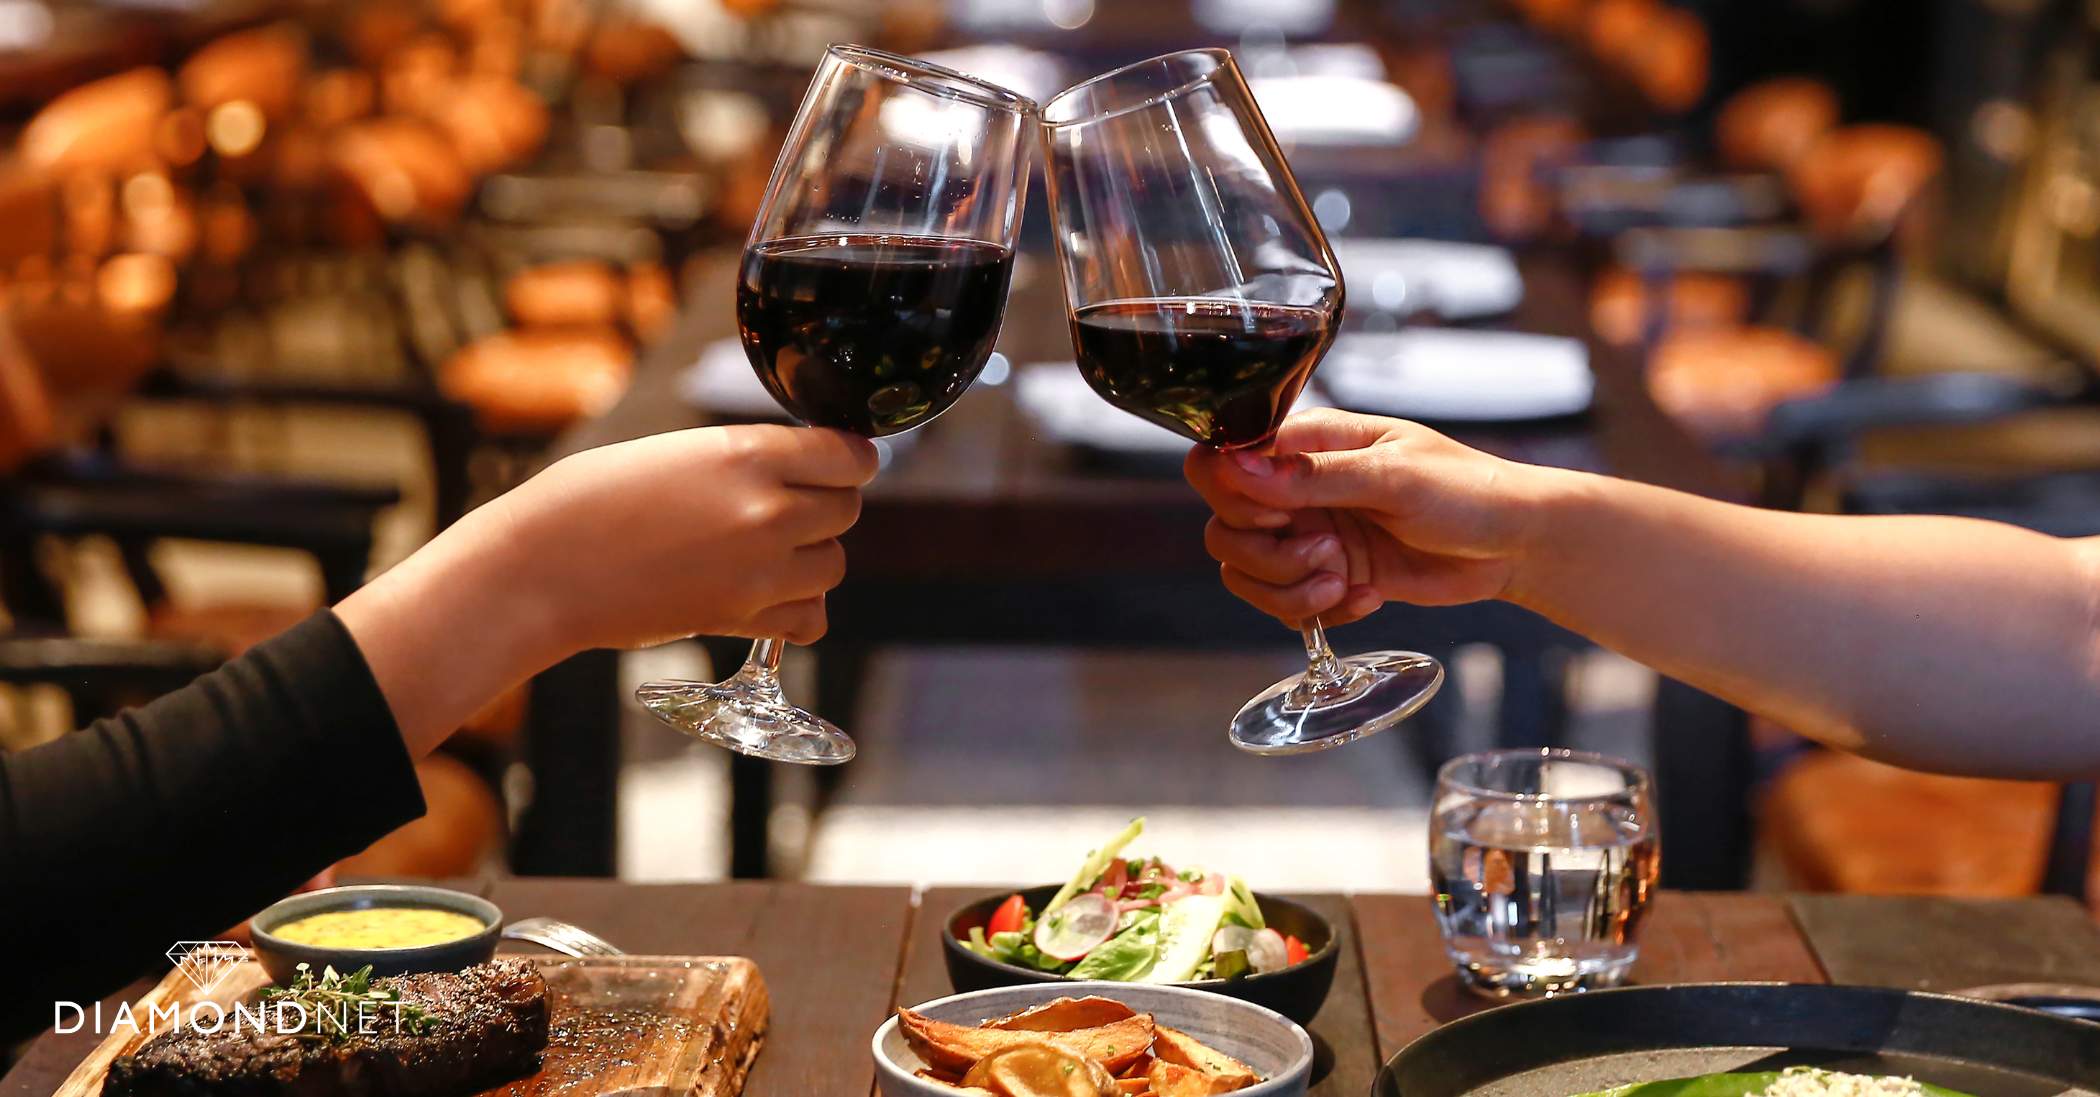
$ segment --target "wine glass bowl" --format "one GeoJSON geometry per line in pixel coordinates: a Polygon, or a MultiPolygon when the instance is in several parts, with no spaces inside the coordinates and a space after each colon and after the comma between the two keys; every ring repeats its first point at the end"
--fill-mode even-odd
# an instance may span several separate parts
{"type": "Polygon", "coordinates": [[[1042,113],[1046,180],[1053,208],[1054,235],[1066,280],[1076,357],[1087,382],[1110,404],[1204,444],[1229,449],[1269,442],[1330,344],[1343,309],[1344,287],[1337,266],[1232,58],[1224,50],[1196,50],[1147,60],[1076,85],[1051,100],[1042,113]]]}
{"type": "MultiPolygon", "coordinates": [[[[864,47],[834,44],[819,64],[777,160],[742,259],[735,296],[740,340],[763,386],[799,422],[877,438],[920,427],[954,404],[987,363],[1000,326],[1025,190],[1036,106],[1025,97],[937,65],[864,47]]],[[[854,743],[842,730],[787,701],[778,682],[781,642],[762,638],[739,673],[718,684],[664,680],[641,686],[637,699],[658,718],[697,739],[755,756],[804,764],[838,764],[854,757],[854,743]]]]}
{"type": "Polygon", "coordinates": [[[983,241],[886,235],[842,234],[768,241],[751,247],[745,254],[737,291],[740,338],[768,392],[800,422],[875,437],[900,433],[929,421],[953,404],[977,377],[992,350],[1013,262],[1010,250],[983,241]],[[947,302],[946,308],[928,309],[929,302],[947,302]]]}
{"type": "Polygon", "coordinates": [[[1092,388],[1112,405],[1205,445],[1226,449],[1261,446],[1273,438],[1332,339],[1334,313],[1320,307],[1281,305],[1216,297],[1186,297],[1111,301],[1074,310],[1071,323],[1078,367],[1092,388]]]}
{"type": "MultiPolygon", "coordinates": [[[[1231,54],[1223,50],[1193,50],[1150,59],[1081,83],[1045,103],[1041,124],[1047,188],[1079,371],[1109,404],[1214,449],[1266,449],[1332,342],[1344,311],[1345,290],[1338,264],[1231,54]]],[[[1391,726],[1415,712],[1441,688],[1444,669],[1430,656],[1394,650],[1337,658],[1316,618],[1302,625],[1309,668],[1273,686],[1242,708],[1230,727],[1233,744],[1256,754],[1287,754],[1339,746],[1391,726]]]]}

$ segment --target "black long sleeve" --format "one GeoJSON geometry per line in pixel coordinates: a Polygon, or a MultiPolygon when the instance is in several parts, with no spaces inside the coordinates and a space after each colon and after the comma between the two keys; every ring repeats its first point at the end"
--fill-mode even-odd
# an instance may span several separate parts
{"type": "Polygon", "coordinates": [[[0,979],[0,1040],[49,1026],[55,1000],[93,1001],[146,971],[167,965],[162,955],[178,939],[209,939],[425,810],[413,765],[380,689],[345,627],[326,610],[177,691],[45,745],[0,758],[0,937],[10,948],[0,979]]]}

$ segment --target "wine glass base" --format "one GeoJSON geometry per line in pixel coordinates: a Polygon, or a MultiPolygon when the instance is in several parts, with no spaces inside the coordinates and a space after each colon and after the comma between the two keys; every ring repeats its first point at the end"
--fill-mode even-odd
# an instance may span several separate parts
{"type": "Polygon", "coordinates": [[[1265,755],[1286,755],[1334,748],[1385,730],[1414,714],[1436,694],[1444,681],[1444,669],[1436,659],[1414,652],[1380,651],[1354,655],[1338,660],[1342,673],[1334,682],[1315,682],[1302,673],[1277,683],[1245,705],[1233,719],[1230,732],[1232,744],[1243,751],[1265,755]]]}
{"type": "Polygon", "coordinates": [[[758,758],[804,765],[839,765],[852,759],[856,753],[854,741],[833,724],[783,700],[733,679],[717,684],[672,680],[646,683],[636,691],[637,700],[659,720],[697,740],[758,758]]]}

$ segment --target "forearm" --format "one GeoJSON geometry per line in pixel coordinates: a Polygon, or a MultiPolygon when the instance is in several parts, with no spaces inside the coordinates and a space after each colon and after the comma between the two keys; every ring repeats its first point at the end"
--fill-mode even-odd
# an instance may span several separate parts
{"type": "Polygon", "coordinates": [[[1938,517],[1838,517],[1762,511],[1599,477],[1552,473],[1557,478],[1544,514],[1508,593],[1512,599],[1655,668],[1835,746],[1919,768],[2036,778],[2100,774],[2100,557],[2092,543],[2062,540],[1994,523],[1938,517]]]}
{"type": "Polygon", "coordinates": [[[500,499],[469,514],[422,549],[345,599],[335,610],[355,640],[390,707],[411,755],[419,757],[434,749],[488,702],[570,653],[562,642],[563,627],[552,618],[551,599],[530,566],[531,546],[510,527],[506,501],[500,499]]]}

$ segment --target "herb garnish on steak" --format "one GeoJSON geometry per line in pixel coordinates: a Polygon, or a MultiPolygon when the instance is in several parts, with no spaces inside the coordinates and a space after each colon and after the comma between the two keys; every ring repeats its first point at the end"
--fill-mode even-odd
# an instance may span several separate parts
{"type": "Polygon", "coordinates": [[[111,1065],[103,1097],[442,1097],[476,1090],[535,1071],[549,1034],[546,983],[531,963],[523,961],[496,961],[452,973],[415,974],[372,980],[371,989],[384,992],[421,1020],[411,1025],[378,1024],[374,1033],[319,1040],[310,1032],[290,1033],[227,1025],[212,1033],[185,1026],[162,1034],[111,1065]]]}

